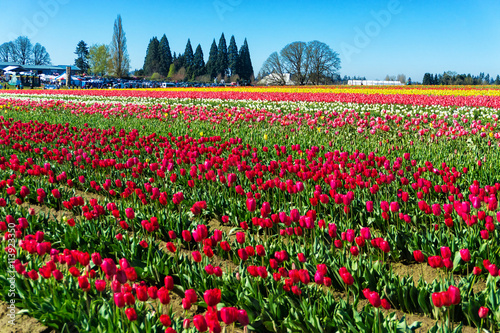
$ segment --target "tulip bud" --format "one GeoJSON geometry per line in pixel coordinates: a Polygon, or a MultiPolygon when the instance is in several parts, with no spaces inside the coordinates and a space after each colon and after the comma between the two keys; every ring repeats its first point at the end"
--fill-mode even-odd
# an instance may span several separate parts
{"type": "Polygon", "coordinates": [[[461,259],[466,262],[469,262],[471,259],[470,251],[467,249],[462,249],[458,252],[460,252],[461,259]]]}
{"type": "Polygon", "coordinates": [[[489,311],[490,310],[486,307],[481,306],[479,309],[478,314],[481,319],[483,319],[487,317],[489,311]]]}

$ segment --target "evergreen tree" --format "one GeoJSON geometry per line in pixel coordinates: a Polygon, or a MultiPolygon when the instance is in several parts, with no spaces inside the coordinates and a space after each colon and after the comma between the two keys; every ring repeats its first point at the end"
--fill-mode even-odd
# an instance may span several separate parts
{"type": "Polygon", "coordinates": [[[227,75],[228,71],[228,63],[229,65],[228,55],[225,37],[223,32],[220,38],[218,46],[217,63],[217,75],[221,75],[222,79],[223,78],[227,75]]]}
{"type": "Polygon", "coordinates": [[[170,65],[171,65],[173,61],[172,56],[167,37],[164,34],[161,39],[159,43],[159,73],[163,76],[167,77],[170,69],[170,65]]]}
{"type": "Polygon", "coordinates": [[[74,53],[78,56],[75,60],[75,66],[76,66],[81,69],[82,73],[87,73],[89,69],[89,63],[88,59],[89,55],[89,49],[86,43],[82,40],[77,44],[77,47],[74,53]]]}
{"type": "Polygon", "coordinates": [[[157,38],[158,37],[153,37],[150,41],[148,46],[144,64],[144,69],[145,75],[149,76],[156,72],[159,72],[160,65],[159,42],[157,38]]]}
{"type": "Polygon", "coordinates": [[[500,75],[497,75],[495,80],[494,83],[496,85],[500,85],[500,75]]]}
{"type": "Polygon", "coordinates": [[[243,45],[240,49],[239,55],[240,63],[240,69],[238,74],[242,80],[251,80],[254,73],[253,72],[253,68],[251,60],[248,45],[246,37],[243,45]]]}
{"type": "Polygon", "coordinates": [[[431,74],[429,73],[425,73],[423,79],[422,84],[425,85],[430,85],[431,83],[431,74]]]}
{"type": "Polygon", "coordinates": [[[217,45],[214,39],[210,49],[209,56],[208,60],[206,64],[206,70],[207,74],[211,77],[209,78],[212,79],[217,76],[217,60],[218,50],[217,45]]]}
{"type": "Polygon", "coordinates": [[[185,64],[186,67],[190,67],[192,65],[194,56],[193,54],[193,50],[190,41],[190,39],[188,39],[185,50],[184,54],[185,64]]]}
{"type": "Polygon", "coordinates": [[[235,40],[234,36],[235,35],[231,36],[230,43],[228,49],[228,57],[230,73],[232,75],[234,75],[238,73],[239,62],[239,58],[238,49],[235,40]]]}
{"type": "Polygon", "coordinates": [[[192,78],[195,79],[196,77],[204,75],[206,71],[203,52],[200,44],[198,44],[193,58],[193,62],[191,67],[192,69],[192,78]]]}
{"type": "Polygon", "coordinates": [[[193,50],[190,41],[190,39],[188,39],[183,57],[184,59],[184,64],[180,67],[185,67],[186,71],[187,78],[191,78],[191,77],[193,73],[193,67],[192,69],[194,55],[193,54],[193,50]]]}

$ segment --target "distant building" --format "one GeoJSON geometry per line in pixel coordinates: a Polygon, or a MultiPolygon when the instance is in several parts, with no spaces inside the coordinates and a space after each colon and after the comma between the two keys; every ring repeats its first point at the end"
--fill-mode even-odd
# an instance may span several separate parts
{"type": "MultiPolygon", "coordinates": [[[[20,72],[27,72],[25,73],[31,72],[37,75],[41,74],[52,75],[57,74],[58,75],[62,74],[66,72],[66,65],[22,65],[17,63],[9,62],[0,62],[0,70],[4,72],[6,68],[8,72],[11,71],[19,73],[20,72]]],[[[74,66],[70,66],[72,73],[76,73],[81,71],[79,67],[74,66]]]]}
{"type": "MultiPolygon", "coordinates": [[[[270,74],[262,78],[258,83],[258,84],[263,85],[275,85],[278,83],[277,82],[281,81],[279,74],[273,73],[270,74]]],[[[295,84],[291,79],[291,74],[287,73],[286,72],[283,76],[286,85],[295,85],[295,84]]]]}
{"type": "Polygon", "coordinates": [[[348,80],[348,85],[362,85],[371,86],[376,85],[391,86],[404,85],[399,81],[390,81],[370,80],[348,80]]]}

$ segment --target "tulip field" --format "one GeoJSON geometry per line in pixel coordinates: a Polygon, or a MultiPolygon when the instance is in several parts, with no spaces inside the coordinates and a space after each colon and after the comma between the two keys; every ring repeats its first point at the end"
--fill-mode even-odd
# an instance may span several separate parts
{"type": "Polygon", "coordinates": [[[407,86],[403,87],[319,87],[255,87],[112,90],[32,90],[0,92],[0,305],[15,305],[16,311],[60,332],[500,332],[500,207],[500,89],[488,86],[476,87],[407,86]]]}

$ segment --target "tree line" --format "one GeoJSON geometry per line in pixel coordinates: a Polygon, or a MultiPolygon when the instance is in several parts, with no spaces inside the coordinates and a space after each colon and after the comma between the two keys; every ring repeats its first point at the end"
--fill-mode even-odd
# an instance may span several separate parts
{"type": "Polygon", "coordinates": [[[449,71],[442,74],[437,74],[425,73],[423,77],[422,84],[425,85],[492,85],[490,84],[500,85],[500,75],[497,75],[495,79],[488,74],[482,73],[476,76],[470,74],[458,74],[454,72],[449,71]]]}
{"type": "Polygon", "coordinates": [[[226,40],[223,32],[218,43],[213,39],[206,64],[202,48],[199,43],[194,52],[190,39],[188,39],[184,52],[172,55],[168,40],[165,33],[159,41],[156,36],[150,39],[147,49],[143,68],[135,73],[137,75],[150,77],[154,79],[166,78],[174,81],[195,81],[209,82],[217,78],[219,82],[223,79],[227,81],[251,81],[253,78],[253,69],[246,37],[243,44],[238,51],[238,49],[234,35],[230,39],[229,47],[227,47],[226,40]]]}
{"type": "Polygon", "coordinates": [[[0,45],[0,62],[14,62],[23,65],[50,65],[51,61],[49,53],[46,51],[45,47],[38,43],[33,45],[29,38],[25,36],[21,36],[13,41],[7,42],[0,45]]]}

